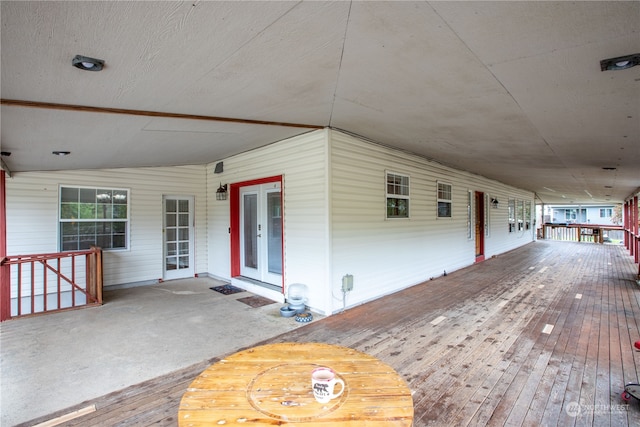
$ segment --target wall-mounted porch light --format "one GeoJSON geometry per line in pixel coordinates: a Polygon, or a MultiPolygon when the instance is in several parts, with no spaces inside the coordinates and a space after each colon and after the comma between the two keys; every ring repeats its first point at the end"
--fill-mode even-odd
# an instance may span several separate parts
{"type": "Polygon", "coordinates": [[[499,202],[497,198],[491,198],[491,205],[493,209],[497,209],[499,204],[499,202]]]}
{"type": "Polygon", "coordinates": [[[227,198],[227,184],[224,185],[220,184],[220,185],[216,192],[216,200],[226,200],[227,198]]]}

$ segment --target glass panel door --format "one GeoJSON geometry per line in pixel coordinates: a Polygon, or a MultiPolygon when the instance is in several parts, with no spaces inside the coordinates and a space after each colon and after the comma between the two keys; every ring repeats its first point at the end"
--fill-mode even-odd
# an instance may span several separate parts
{"type": "Polygon", "coordinates": [[[195,273],[194,266],[193,249],[194,241],[193,237],[194,231],[192,215],[193,197],[183,197],[165,196],[164,201],[164,279],[171,279],[193,277],[195,273]]]}
{"type": "Polygon", "coordinates": [[[281,194],[279,190],[273,191],[267,193],[267,224],[268,246],[267,250],[268,260],[268,272],[273,274],[282,275],[282,226],[281,203],[281,194]]]}
{"type": "Polygon", "coordinates": [[[258,193],[249,193],[243,195],[243,215],[244,219],[243,226],[243,244],[244,248],[243,253],[243,265],[248,268],[257,269],[258,267],[258,228],[257,205],[258,193]]]}
{"type": "Polygon", "coordinates": [[[240,275],[277,286],[282,285],[282,215],[281,192],[279,183],[264,184],[244,187],[240,189],[241,214],[240,239],[240,275]]]}

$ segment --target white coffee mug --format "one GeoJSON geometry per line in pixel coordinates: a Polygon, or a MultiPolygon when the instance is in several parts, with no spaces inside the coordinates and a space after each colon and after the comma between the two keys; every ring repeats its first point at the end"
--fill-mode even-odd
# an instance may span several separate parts
{"type": "Polygon", "coordinates": [[[329,368],[325,367],[320,367],[312,370],[312,386],[315,399],[320,403],[327,403],[332,399],[339,397],[344,392],[345,388],[343,380],[336,378],[335,372],[329,368]],[[337,382],[342,386],[338,393],[334,394],[334,389],[337,382]]]}

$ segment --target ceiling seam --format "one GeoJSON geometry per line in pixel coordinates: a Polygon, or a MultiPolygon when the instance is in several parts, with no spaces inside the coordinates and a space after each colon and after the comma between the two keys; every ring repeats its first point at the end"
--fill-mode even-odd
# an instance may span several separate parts
{"type": "Polygon", "coordinates": [[[337,89],[339,85],[342,64],[344,56],[347,34],[349,26],[350,21],[351,9],[354,2],[350,1],[344,33],[340,59],[334,89],[333,98],[331,104],[330,114],[329,116],[328,127],[332,127],[332,121],[335,105],[337,93],[337,89]]]}
{"type": "Polygon", "coordinates": [[[523,115],[536,131],[537,135],[553,154],[560,163],[565,169],[570,170],[546,139],[541,133],[536,125],[531,120],[520,104],[511,92],[491,69],[489,65],[484,62],[480,58],[475,52],[441,14],[431,4],[431,2],[428,2],[434,13],[440,18],[443,23],[468,51],[484,68],[493,78],[515,104],[523,115]]]}

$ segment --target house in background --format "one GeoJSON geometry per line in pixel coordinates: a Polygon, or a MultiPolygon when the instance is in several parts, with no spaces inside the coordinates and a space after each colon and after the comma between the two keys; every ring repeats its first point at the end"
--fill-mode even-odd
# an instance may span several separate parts
{"type": "Polygon", "coordinates": [[[592,205],[584,204],[577,205],[545,205],[544,220],[545,223],[559,224],[583,224],[606,225],[620,225],[620,214],[614,216],[615,210],[621,211],[620,207],[613,204],[596,204],[592,205]]]}
{"type": "Polygon", "coordinates": [[[533,193],[434,162],[419,156],[372,143],[336,130],[324,129],[311,132],[205,165],[147,168],[33,172],[20,173],[6,181],[8,253],[42,253],[83,249],[94,243],[104,248],[104,279],[106,288],[152,284],[165,280],[208,275],[282,302],[290,285],[297,283],[305,285],[310,309],[328,315],[464,267],[531,242],[535,238],[532,215],[533,193]],[[343,293],[342,283],[346,275],[353,280],[353,290],[343,293]],[[227,187],[227,200],[219,200],[218,191],[227,187]]]}

